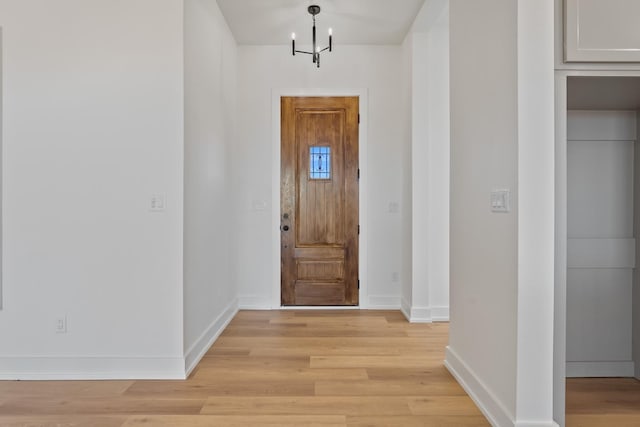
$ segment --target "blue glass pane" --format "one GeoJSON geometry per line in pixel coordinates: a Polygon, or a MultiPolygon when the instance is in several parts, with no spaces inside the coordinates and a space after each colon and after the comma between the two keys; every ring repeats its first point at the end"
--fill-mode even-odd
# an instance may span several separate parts
{"type": "Polygon", "coordinates": [[[310,179],[331,179],[331,148],[324,146],[315,146],[310,148],[310,179]]]}

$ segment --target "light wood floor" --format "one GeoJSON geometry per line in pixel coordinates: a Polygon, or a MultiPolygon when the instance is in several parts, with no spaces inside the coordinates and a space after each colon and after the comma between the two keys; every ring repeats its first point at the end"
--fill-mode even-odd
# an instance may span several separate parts
{"type": "Polygon", "coordinates": [[[611,426],[620,427],[640,427],[640,380],[625,378],[576,378],[567,380],[567,417],[566,421],[567,427],[607,427],[611,426]]]}
{"type": "Polygon", "coordinates": [[[424,426],[489,426],[483,416],[442,365],[448,332],[447,324],[409,324],[398,311],[313,311],[244,311],[236,316],[187,381],[19,382],[0,382],[0,425],[5,426],[170,426],[320,426],[324,427],[365,426],[403,427],[424,426]]]}
{"type": "MultiPolygon", "coordinates": [[[[210,426],[300,426],[339,427],[488,426],[487,421],[443,366],[444,349],[448,341],[448,324],[409,324],[398,311],[355,311],[245,311],[238,314],[187,381],[0,382],[0,426],[173,426],[201,427],[210,426]]],[[[631,380],[571,380],[568,384],[568,426],[640,426],[640,405],[639,382],[631,380]],[[603,389],[617,394],[613,402],[600,394],[603,389]]]]}

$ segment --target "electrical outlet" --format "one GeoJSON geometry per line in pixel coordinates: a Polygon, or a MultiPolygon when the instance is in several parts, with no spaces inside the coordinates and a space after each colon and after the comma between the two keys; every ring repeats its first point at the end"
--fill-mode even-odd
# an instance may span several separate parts
{"type": "Polygon", "coordinates": [[[55,330],[55,332],[60,334],[67,333],[67,318],[66,316],[56,317],[55,330]]]}
{"type": "Polygon", "coordinates": [[[253,200],[251,203],[251,210],[255,212],[264,211],[266,211],[268,207],[268,202],[265,200],[253,200]]]}
{"type": "Polygon", "coordinates": [[[393,272],[391,276],[392,280],[392,282],[396,283],[399,282],[399,273],[397,272],[393,272]]]}

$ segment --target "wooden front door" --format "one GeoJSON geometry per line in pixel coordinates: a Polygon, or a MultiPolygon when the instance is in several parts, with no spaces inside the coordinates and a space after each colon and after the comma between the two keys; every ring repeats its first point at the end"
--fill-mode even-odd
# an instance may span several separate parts
{"type": "Polygon", "coordinates": [[[281,299],[282,305],[358,305],[358,217],[358,142],[359,102],[357,97],[282,97],[281,102],[281,299]]]}

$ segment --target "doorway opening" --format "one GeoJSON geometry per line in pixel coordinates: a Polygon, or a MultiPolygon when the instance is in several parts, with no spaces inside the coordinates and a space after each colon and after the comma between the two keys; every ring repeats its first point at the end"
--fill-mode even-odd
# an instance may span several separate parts
{"type": "Polygon", "coordinates": [[[558,203],[565,212],[565,221],[558,230],[562,257],[558,258],[561,271],[557,287],[561,301],[565,296],[566,322],[564,343],[566,351],[561,362],[565,371],[562,380],[566,377],[566,413],[568,426],[579,416],[621,413],[640,421],[640,340],[640,278],[638,271],[640,220],[640,151],[637,145],[640,126],[640,77],[604,76],[566,76],[561,94],[566,93],[566,104],[558,113],[561,117],[560,126],[566,157],[558,164],[565,179],[565,198],[558,203]]]}
{"type": "MultiPolygon", "coordinates": [[[[367,143],[368,91],[364,89],[346,89],[340,90],[304,88],[300,89],[273,89],[272,94],[272,166],[272,187],[276,191],[272,191],[272,273],[271,280],[272,298],[271,309],[294,308],[310,308],[325,309],[329,308],[352,309],[366,309],[370,308],[368,278],[368,205],[368,177],[367,164],[368,154],[367,143]],[[330,305],[310,304],[289,306],[283,305],[282,296],[282,259],[281,255],[282,237],[284,227],[282,205],[281,189],[282,143],[282,99],[287,97],[294,98],[355,98],[357,102],[357,110],[359,114],[357,163],[359,168],[357,211],[358,215],[357,223],[360,227],[360,233],[357,240],[358,247],[356,289],[357,301],[356,305],[330,305]],[[359,279],[359,290],[357,287],[359,279]]],[[[317,265],[304,265],[302,273],[308,275],[315,274],[314,269],[317,265]]],[[[313,154],[309,151],[304,154],[309,157],[313,154]]],[[[329,268],[337,269],[335,264],[329,268]]]]}

